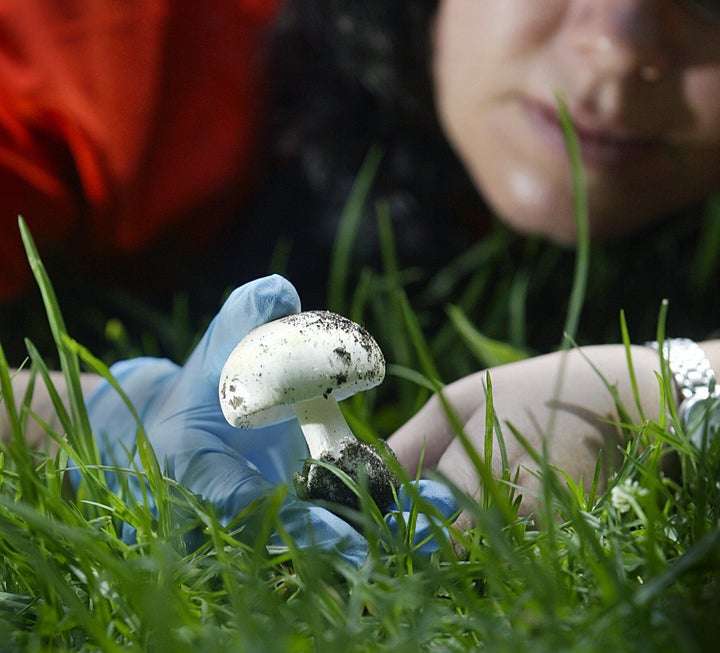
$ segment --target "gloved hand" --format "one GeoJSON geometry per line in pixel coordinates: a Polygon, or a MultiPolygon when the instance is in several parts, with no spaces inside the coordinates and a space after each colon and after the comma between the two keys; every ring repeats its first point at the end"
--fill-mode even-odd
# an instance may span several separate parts
{"type": "MultiPolygon", "coordinates": [[[[110,370],[138,412],[160,465],[177,482],[212,505],[221,524],[226,525],[251,503],[268,495],[281,483],[291,486],[292,474],[300,470],[308,452],[298,424],[295,420],[265,428],[241,431],[229,425],[222,414],[218,397],[218,382],[225,360],[240,339],[260,324],[300,311],[300,302],[294,288],[283,277],[271,276],[244,285],[232,293],[183,367],[164,359],[138,358],[115,364],[110,370]]],[[[360,564],[368,554],[368,543],[356,530],[330,511],[299,499],[289,493],[281,508],[280,518],[285,530],[299,547],[316,546],[326,550],[336,549],[348,560],[360,564]]],[[[88,413],[104,464],[119,467],[141,467],[137,456],[134,462],[128,461],[128,452],[134,451],[137,425],[129,410],[110,384],[103,381],[87,400],[88,413]]],[[[419,496],[434,504],[447,517],[455,511],[455,503],[448,489],[438,483],[420,481],[419,496]]],[[[427,519],[419,519],[415,539],[419,542],[431,533],[427,519]]],[[[134,529],[124,524],[122,536],[127,542],[135,539],[134,529]]],[[[402,512],[409,509],[408,493],[404,493],[402,512]]],[[[422,547],[425,553],[438,546],[436,542],[422,547]]],[[[130,485],[140,494],[137,480],[130,485]]],[[[119,489],[119,480],[110,478],[111,482],[119,489]]]]}

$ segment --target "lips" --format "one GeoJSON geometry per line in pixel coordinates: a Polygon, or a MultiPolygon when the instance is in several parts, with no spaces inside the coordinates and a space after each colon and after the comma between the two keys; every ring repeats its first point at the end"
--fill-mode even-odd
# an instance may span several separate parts
{"type": "MultiPolygon", "coordinates": [[[[660,145],[658,140],[640,135],[628,129],[597,118],[582,116],[578,113],[571,113],[571,119],[579,141],[582,159],[585,165],[596,166],[621,166],[630,164],[658,149],[660,145]]],[[[557,114],[557,110],[541,102],[527,101],[524,106],[532,128],[556,151],[561,148],[564,154],[566,148],[565,138],[557,114]]]]}

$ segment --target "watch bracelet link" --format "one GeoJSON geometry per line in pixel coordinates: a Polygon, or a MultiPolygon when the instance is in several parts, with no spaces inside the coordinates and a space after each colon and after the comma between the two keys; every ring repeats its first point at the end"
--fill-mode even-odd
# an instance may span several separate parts
{"type": "MultiPolygon", "coordinates": [[[[679,387],[682,399],[678,408],[678,416],[690,440],[700,451],[705,451],[720,432],[720,385],[716,383],[716,375],[703,350],[696,342],[686,338],[666,339],[663,344],[663,355],[676,383],[679,387]]],[[[658,351],[659,347],[658,342],[649,342],[647,345],[658,351]]]]}
{"type": "MultiPolygon", "coordinates": [[[[675,338],[664,341],[663,354],[667,361],[670,370],[679,388],[683,399],[695,398],[700,399],[716,396],[720,396],[720,388],[716,383],[716,375],[703,350],[695,341],[687,338],[675,338]]],[[[647,345],[659,351],[659,343],[651,342],[647,345]]]]}
{"type": "MultiPolygon", "coordinates": [[[[684,338],[665,339],[663,349],[663,356],[667,362],[676,384],[679,388],[682,399],[678,409],[680,420],[686,425],[688,413],[696,403],[705,399],[720,397],[720,386],[716,382],[716,375],[703,350],[694,340],[684,338]]],[[[658,352],[659,348],[658,342],[649,342],[645,344],[658,352]]]]}

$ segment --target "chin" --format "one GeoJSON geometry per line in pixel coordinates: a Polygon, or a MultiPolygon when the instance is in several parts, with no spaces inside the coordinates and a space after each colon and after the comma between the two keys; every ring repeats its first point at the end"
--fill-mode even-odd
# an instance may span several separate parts
{"type": "MultiPolygon", "coordinates": [[[[566,179],[547,178],[540,171],[527,167],[517,166],[512,174],[494,174],[493,169],[485,176],[479,174],[482,169],[478,166],[475,179],[480,180],[478,187],[486,202],[500,219],[512,230],[522,235],[540,237],[564,247],[574,247],[577,241],[575,199],[566,179]]],[[[590,220],[590,235],[593,240],[613,240],[629,235],[660,219],[664,213],[659,210],[658,201],[639,190],[633,193],[604,184],[594,183],[588,178],[588,209],[590,220]]]]}
{"type": "Polygon", "coordinates": [[[503,210],[498,207],[495,212],[509,228],[518,233],[525,236],[538,236],[564,247],[575,247],[577,236],[574,214],[563,209],[538,211],[538,207],[516,207],[512,210],[503,210]]]}
{"type": "MultiPolygon", "coordinates": [[[[577,239],[576,219],[574,203],[570,199],[566,202],[556,202],[549,204],[536,203],[532,204],[512,202],[504,206],[497,204],[495,208],[496,213],[507,226],[521,235],[541,237],[563,247],[575,247],[577,239]]],[[[600,206],[594,205],[590,197],[589,213],[590,221],[590,236],[592,240],[609,241],[620,239],[640,230],[661,218],[662,214],[652,211],[632,211],[630,206],[619,208],[616,204],[600,206]]]]}
{"type": "Polygon", "coordinates": [[[574,211],[574,199],[566,184],[548,179],[538,171],[525,166],[512,166],[512,173],[508,173],[506,169],[483,171],[479,165],[476,173],[486,172],[486,175],[476,174],[475,179],[480,181],[478,185],[485,200],[497,216],[512,230],[522,235],[541,237],[563,246],[574,246],[577,235],[574,211]]]}

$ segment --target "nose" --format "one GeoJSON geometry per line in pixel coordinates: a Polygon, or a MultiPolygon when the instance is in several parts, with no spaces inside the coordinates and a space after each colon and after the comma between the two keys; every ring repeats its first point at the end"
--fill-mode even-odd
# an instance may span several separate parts
{"type": "Polygon", "coordinates": [[[659,77],[667,67],[669,58],[667,19],[663,11],[663,4],[667,9],[667,4],[657,0],[575,0],[575,9],[570,20],[574,43],[585,64],[598,75],[617,77],[638,76],[651,82],[655,76],[659,77]]]}

